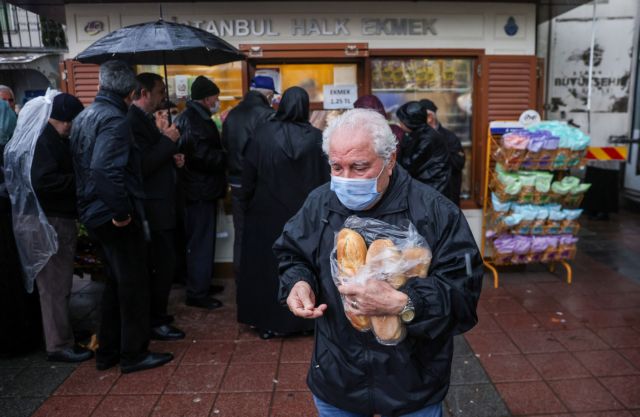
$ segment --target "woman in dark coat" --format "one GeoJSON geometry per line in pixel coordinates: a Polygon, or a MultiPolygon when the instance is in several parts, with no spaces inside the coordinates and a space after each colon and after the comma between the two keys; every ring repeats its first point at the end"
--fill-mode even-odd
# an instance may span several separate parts
{"type": "Polygon", "coordinates": [[[245,226],[241,252],[240,273],[237,282],[238,321],[256,327],[262,339],[312,330],[314,323],[294,316],[278,303],[278,273],[277,262],[272,251],[272,245],[282,232],[284,224],[298,211],[311,191],[329,180],[329,168],[322,150],[322,132],[309,124],[309,96],[303,88],[293,87],[285,91],[276,114],[273,119],[257,127],[255,137],[247,146],[244,157],[241,204],[245,213],[245,226]]]}

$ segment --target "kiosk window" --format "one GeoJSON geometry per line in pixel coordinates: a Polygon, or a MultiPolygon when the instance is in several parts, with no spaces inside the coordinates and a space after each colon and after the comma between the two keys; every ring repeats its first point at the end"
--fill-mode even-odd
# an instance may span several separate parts
{"type": "Polygon", "coordinates": [[[314,103],[323,102],[323,88],[325,85],[352,84],[357,84],[357,64],[352,64],[315,63],[313,64],[271,64],[257,65],[255,75],[267,75],[272,77],[279,92],[283,93],[286,89],[294,86],[298,86],[304,88],[310,96],[310,102],[314,103]]]}
{"type": "Polygon", "coordinates": [[[399,106],[408,101],[417,100],[428,98],[435,103],[438,108],[438,118],[442,125],[456,133],[462,143],[466,156],[466,162],[463,174],[463,180],[461,197],[466,198],[470,197],[471,159],[471,146],[473,141],[472,110],[473,84],[473,59],[443,58],[410,58],[406,59],[386,58],[373,58],[371,71],[372,75],[372,93],[380,98],[391,118],[395,120],[395,112],[399,106]]]}

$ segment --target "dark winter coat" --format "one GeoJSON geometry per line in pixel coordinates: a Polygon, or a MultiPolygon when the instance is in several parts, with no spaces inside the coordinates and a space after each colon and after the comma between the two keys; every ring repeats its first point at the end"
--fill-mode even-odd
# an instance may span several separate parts
{"type": "Polygon", "coordinates": [[[126,117],[128,108],[124,100],[115,93],[105,90],[100,90],[94,102],[79,114],[74,121],[70,137],[76,183],[76,190],[80,220],[88,227],[95,228],[112,220],[123,221],[130,216],[140,221],[144,219],[144,213],[142,209],[143,189],[140,154],[134,142],[129,122],[126,117]]]}
{"type": "Polygon", "coordinates": [[[445,139],[449,152],[449,161],[451,169],[451,174],[450,183],[451,189],[450,194],[450,198],[456,205],[460,205],[460,197],[462,182],[462,173],[465,163],[465,154],[460,140],[456,134],[440,125],[437,130],[445,139]]]}
{"type": "Polygon", "coordinates": [[[403,288],[414,303],[416,317],[407,327],[408,337],[395,347],[384,346],[378,343],[371,332],[362,333],[352,327],[345,315],[340,295],[331,276],[330,255],[334,245],[334,236],[342,227],[346,218],[354,213],[343,206],[327,184],[312,192],[301,210],[287,223],[281,236],[274,245],[274,251],[279,261],[280,279],[280,301],[284,303],[292,287],[300,280],[308,282],[314,290],[317,305],[325,303],[329,306],[322,316],[315,320],[315,345],[307,382],[313,394],[336,407],[356,413],[395,416],[406,414],[443,400],[449,387],[453,347],[453,336],[471,329],[477,322],[476,308],[481,289],[483,270],[480,254],[464,216],[454,204],[431,188],[413,179],[400,167],[395,167],[389,186],[379,203],[370,210],[358,212],[358,216],[378,219],[395,225],[409,219],[431,247],[433,255],[427,279],[410,279],[403,288]]]}
{"type": "Polygon", "coordinates": [[[450,184],[451,168],[449,160],[449,152],[444,137],[436,131],[426,124],[424,124],[405,136],[401,145],[401,149],[399,162],[408,172],[412,177],[425,184],[429,185],[450,199],[450,184]]]}
{"type": "Polygon", "coordinates": [[[257,126],[265,122],[274,115],[274,111],[270,106],[265,96],[257,91],[249,91],[241,102],[229,112],[223,124],[222,131],[222,143],[225,149],[228,153],[228,164],[229,182],[234,185],[240,185],[243,165],[243,156],[248,142],[254,137],[254,133],[257,126]]]}
{"type": "Polygon", "coordinates": [[[176,125],[181,134],[179,149],[185,156],[185,166],[180,170],[182,187],[187,201],[211,201],[225,196],[227,185],[225,172],[227,157],[222,147],[218,129],[212,120],[210,111],[197,102],[189,101],[186,108],[176,120],[176,125]]]}
{"type": "Polygon", "coordinates": [[[37,141],[31,168],[31,181],[39,203],[46,215],[52,217],[77,218],[76,199],[76,186],[69,140],[60,136],[53,126],[48,122],[37,141]]]}
{"type": "Polygon", "coordinates": [[[303,89],[295,87],[285,91],[275,118],[258,127],[255,137],[249,142],[245,155],[242,182],[241,204],[245,212],[243,246],[241,251],[240,274],[238,281],[237,301],[239,321],[262,329],[286,333],[313,329],[313,322],[294,317],[278,303],[277,298],[279,288],[277,261],[271,249],[275,241],[281,233],[285,223],[298,211],[311,191],[329,180],[329,166],[321,150],[322,132],[309,124],[309,101],[307,93],[303,89]]]}
{"type": "Polygon", "coordinates": [[[174,229],[176,224],[176,196],[175,189],[176,177],[173,156],[177,151],[177,144],[162,134],[155,124],[155,119],[133,104],[129,109],[127,117],[130,122],[135,142],[140,150],[142,167],[143,181],[145,195],[144,204],[145,213],[151,230],[157,231],[174,229]]]}

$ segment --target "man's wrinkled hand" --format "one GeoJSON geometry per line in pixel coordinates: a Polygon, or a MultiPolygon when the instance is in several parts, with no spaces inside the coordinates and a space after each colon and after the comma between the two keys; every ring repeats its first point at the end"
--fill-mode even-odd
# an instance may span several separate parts
{"type": "Polygon", "coordinates": [[[407,300],[406,294],[396,290],[386,281],[374,279],[370,279],[363,284],[355,283],[343,284],[338,287],[339,292],[346,297],[348,302],[353,306],[353,311],[365,315],[395,315],[400,313],[406,304],[407,300]]]}
{"type": "Polygon", "coordinates": [[[315,308],[315,295],[310,285],[307,282],[301,281],[294,285],[287,299],[287,304],[290,310],[295,316],[311,319],[321,317],[327,308],[327,304],[322,304],[315,308]]]}

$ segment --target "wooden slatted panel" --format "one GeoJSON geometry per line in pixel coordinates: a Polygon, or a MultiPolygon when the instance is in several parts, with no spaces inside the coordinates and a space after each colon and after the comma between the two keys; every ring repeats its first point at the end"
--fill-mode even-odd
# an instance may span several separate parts
{"type": "Polygon", "coordinates": [[[473,188],[476,201],[481,205],[484,195],[483,185],[484,187],[486,152],[486,133],[489,122],[498,120],[503,121],[518,120],[521,113],[526,110],[538,108],[537,58],[534,56],[493,55],[486,55],[482,61],[481,78],[481,90],[480,108],[474,109],[474,113],[482,122],[477,133],[478,141],[473,144],[480,158],[475,158],[475,164],[473,168],[473,188]]]}
{"type": "Polygon", "coordinates": [[[486,78],[487,110],[488,121],[501,120],[517,120],[523,111],[537,108],[537,95],[536,58],[531,56],[487,56],[486,78]]]}
{"type": "Polygon", "coordinates": [[[99,66],[94,64],[84,64],[71,60],[65,60],[66,78],[66,88],[67,92],[74,95],[86,106],[92,103],[94,100],[98,90],[99,80],[98,76],[99,72],[99,66]]]}

